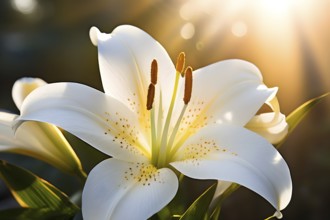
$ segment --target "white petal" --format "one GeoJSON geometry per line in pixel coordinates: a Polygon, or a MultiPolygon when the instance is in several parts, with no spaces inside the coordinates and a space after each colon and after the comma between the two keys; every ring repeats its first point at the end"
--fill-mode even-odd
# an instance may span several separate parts
{"type": "Polygon", "coordinates": [[[0,151],[7,151],[30,156],[41,160],[69,173],[73,173],[82,169],[79,160],[69,144],[59,129],[54,126],[45,123],[28,121],[22,124],[17,130],[15,135],[12,126],[13,122],[17,115],[0,112],[0,151]]]}
{"type": "MultiPolygon", "coordinates": [[[[112,96],[124,103],[127,107],[136,112],[145,112],[148,87],[150,83],[151,60],[156,59],[158,63],[158,80],[157,87],[159,86],[163,89],[163,94],[168,94],[171,89],[174,82],[175,70],[173,63],[165,50],[160,44],[145,32],[133,26],[124,25],[118,27],[110,34],[101,33],[94,26],[91,30],[91,37],[93,44],[97,43],[99,59],[99,64],[102,82],[105,93],[112,96]],[[96,34],[97,40],[94,39],[96,34]]],[[[162,100],[167,104],[168,95],[162,100]]]]}
{"type": "Polygon", "coordinates": [[[276,144],[283,140],[286,136],[288,132],[288,124],[287,124],[285,115],[284,115],[280,113],[280,109],[278,101],[276,97],[275,97],[265,104],[269,105],[274,112],[272,113],[263,113],[259,115],[254,116],[246,125],[245,127],[259,134],[265,138],[270,142],[273,144],[276,144]]]}
{"type": "MultiPolygon", "coordinates": [[[[265,102],[276,93],[277,89],[268,88],[263,84],[260,71],[251,63],[241,60],[226,60],[202,68],[193,72],[193,79],[192,98],[188,105],[183,125],[186,124],[191,127],[201,127],[214,122],[240,125],[244,126],[256,113],[265,102]]],[[[182,127],[182,131],[188,128],[182,127]]],[[[180,92],[183,93],[183,88],[180,92]]]]}
{"type": "Polygon", "coordinates": [[[246,128],[255,132],[267,139],[270,143],[275,144],[279,143],[279,142],[285,138],[288,132],[288,124],[287,124],[285,115],[281,114],[280,113],[277,117],[275,113],[262,113],[262,114],[254,116],[249,122],[246,126],[246,128]]]}
{"type": "Polygon", "coordinates": [[[177,192],[178,186],[178,181],[176,175],[168,168],[157,169],[151,165],[138,163],[131,163],[113,159],[107,159],[96,166],[90,173],[88,177],[83,191],[82,200],[82,212],[85,220],[106,220],[110,219],[117,220],[128,219],[143,220],[148,218],[159,211],[171,201],[177,192]]]}
{"type": "Polygon", "coordinates": [[[12,91],[12,96],[15,103],[18,109],[20,109],[21,106],[25,97],[35,89],[48,83],[45,82],[45,81],[39,78],[35,78],[25,77],[16,81],[13,86],[12,91]]]}
{"type": "Polygon", "coordinates": [[[131,161],[139,160],[146,161],[149,154],[146,144],[143,143],[144,139],[139,132],[137,120],[134,114],[121,103],[103,93],[84,85],[73,83],[56,83],[46,85],[37,89],[28,96],[24,102],[19,120],[33,120],[51,123],[64,129],[80,138],[102,152],[115,157],[131,161]]]}
{"type": "Polygon", "coordinates": [[[244,186],[254,191],[259,194],[272,204],[275,208],[280,210],[286,207],[291,198],[292,190],[292,184],[289,169],[283,158],[273,146],[260,136],[244,128],[227,125],[214,125],[203,129],[195,135],[191,137],[177,153],[176,161],[182,160],[178,162],[172,162],[171,165],[187,176],[198,179],[216,179],[226,181],[234,182],[244,186]]]}
{"type": "Polygon", "coordinates": [[[93,26],[93,27],[90,28],[89,34],[91,41],[94,46],[97,46],[98,44],[98,36],[100,33],[99,29],[98,28],[93,26]]]}
{"type": "Polygon", "coordinates": [[[14,134],[12,128],[12,123],[17,116],[17,115],[9,113],[4,112],[0,112],[0,150],[4,150],[4,151],[12,148],[12,146],[15,146],[21,144],[16,138],[15,140],[14,134]]]}

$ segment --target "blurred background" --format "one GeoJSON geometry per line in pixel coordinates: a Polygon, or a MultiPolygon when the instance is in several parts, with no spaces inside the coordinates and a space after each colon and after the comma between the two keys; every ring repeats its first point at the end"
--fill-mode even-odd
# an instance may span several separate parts
{"type": "MultiPolygon", "coordinates": [[[[263,74],[265,83],[270,87],[279,86],[278,96],[282,112],[288,114],[305,101],[330,91],[330,1],[326,0],[139,0],[95,0],[91,1],[67,0],[1,0],[0,5],[0,109],[18,113],[11,97],[11,88],[16,79],[27,76],[40,77],[48,82],[73,81],[89,85],[102,90],[97,61],[97,50],[90,42],[88,33],[91,26],[97,26],[102,32],[110,32],[119,24],[131,24],[142,28],[160,42],[167,50],[173,61],[182,50],[186,53],[187,63],[196,69],[221,60],[232,58],[245,59],[257,65],[263,74]]],[[[330,98],[328,97],[315,108],[287,140],[280,150],[291,170],[294,188],[292,200],[288,207],[283,211],[284,219],[330,219],[330,98]]],[[[225,202],[221,215],[222,219],[262,219],[272,214],[274,210],[268,203],[257,195],[242,188],[225,202]]],[[[62,176],[59,182],[59,172],[42,163],[23,156],[15,156],[5,153],[0,153],[0,159],[8,160],[32,170],[50,181],[58,181],[58,187],[68,193],[72,192],[72,188],[63,182],[63,178],[70,180],[69,176],[62,176]]],[[[10,199],[5,187],[0,182],[0,210],[15,205],[10,199]]],[[[83,161],[87,171],[94,165],[81,152],[83,161]]]]}

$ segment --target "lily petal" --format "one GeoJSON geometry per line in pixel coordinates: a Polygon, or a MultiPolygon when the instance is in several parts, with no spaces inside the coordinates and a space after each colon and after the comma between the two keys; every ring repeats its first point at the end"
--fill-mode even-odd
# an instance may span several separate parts
{"type": "Polygon", "coordinates": [[[268,140],[270,143],[275,144],[279,143],[279,142],[285,138],[288,132],[288,124],[287,124],[285,115],[281,114],[279,114],[276,118],[276,113],[262,113],[262,114],[254,116],[249,122],[246,126],[246,128],[253,131],[257,133],[268,140]]]}
{"type": "Polygon", "coordinates": [[[22,106],[21,115],[17,120],[18,124],[25,120],[32,120],[50,123],[60,127],[78,137],[99,150],[107,154],[123,160],[144,161],[148,160],[149,153],[147,149],[143,147],[148,146],[143,143],[144,139],[140,134],[136,116],[120,102],[105,94],[90,87],[74,83],[55,83],[46,85],[35,90],[26,98],[22,106]]]}
{"type": "MultiPolygon", "coordinates": [[[[146,104],[147,92],[150,81],[151,61],[156,58],[158,65],[158,82],[164,94],[170,94],[171,86],[174,82],[175,74],[175,68],[170,58],[164,48],[154,39],[149,35],[140,29],[136,27],[128,25],[122,25],[113,30],[111,34],[102,33],[95,27],[91,28],[90,34],[92,42],[98,46],[99,65],[103,87],[106,94],[110,95],[122,102],[133,111],[141,114],[146,111],[146,104]]],[[[166,106],[169,102],[165,96],[163,100],[166,106]]]]}
{"type": "Polygon", "coordinates": [[[0,112],[0,150],[5,150],[13,148],[11,147],[13,146],[21,144],[20,143],[16,138],[15,140],[14,134],[12,128],[12,123],[18,115],[13,114],[4,112],[0,112]]]}
{"type": "Polygon", "coordinates": [[[240,127],[222,124],[222,125],[209,126],[203,129],[187,140],[184,146],[177,152],[177,157],[173,160],[180,162],[172,162],[171,165],[184,174],[192,178],[199,179],[216,179],[226,181],[234,182],[244,186],[254,191],[263,197],[274,206],[278,210],[284,209],[288,204],[291,198],[292,190],[292,184],[289,169],[283,158],[273,146],[260,136],[244,128],[240,127]]]}
{"type": "Polygon", "coordinates": [[[90,173],[83,190],[82,201],[82,212],[85,220],[106,220],[111,219],[115,220],[130,219],[143,220],[148,218],[159,211],[171,201],[177,192],[178,186],[178,181],[176,175],[168,168],[157,169],[151,165],[139,163],[131,163],[114,159],[108,159],[98,164],[90,173]]]}
{"type": "Polygon", "coordinates": [[[286,121],[286,117],[280,111],[280,109],[278,101],[276,97],[275,97],[270,101],[266,103],[271,107],[271,109],[275,112],[267,113],[263,113],[259,115],[254,116],[247,124],[245,127],[259,134],[268,140],[270,143],[275,144],[279,143],[279,142],[285,138],[288,132],[289,127],[286,121]]]}
{"type": "MultiPolygon", "coordinates": [[[[276,94],[277,88],[268,88],[263,84],[261,74],[257,67],[250,63],[242,60],[226,60],[204,67],[193,72],[194,81],[192,89],[192,98],[188,105],[180,130],[184,133],[181,135],[188,137],[187,133],[194,133],[193,129],[197,129],[216,122],[222,124],[231,124],[243,126],[252,118],[264,103],[276,94]]],[[[181,93],[184,91],[181,88],[181,93]]],[[[180,105],[179,109],[183,107],[180,105]]],[[[175,111],[179,113],[180,111],[175,111]]]]}
{"type": "Polygon", "coordinates": [[[33,91],[35,89],[48,83],[45,82],[45,81],[39,78],[24,77],[16,81],[13,86],[12,91],[12,95],[14,102],[19,110],[23,102],[27,95],[33,91]]]}
{"type": "Polygon", "coordinates": [[[28,121],[21,125],[17,130],[15,135],[12,126],[12,125],[17,115],[8,113],[0,112],[0,150],[27,155],[44,161],[64,171],[71,173],[81,172],[82,168],[79,160],[69,144],[59,129],[54,126],[44,123],[28,121]]]}

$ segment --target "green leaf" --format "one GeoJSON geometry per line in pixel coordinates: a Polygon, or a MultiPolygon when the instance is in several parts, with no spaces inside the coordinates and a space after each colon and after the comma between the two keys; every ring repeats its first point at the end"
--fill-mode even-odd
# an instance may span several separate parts
{"type": "Polygon", "coordinates": [[[19,204],[23,207],[40,209],[41,208],[46,208],[53,211],[60,211],[64,213],[72,215],[80,209],[75,205],[73,204],[65,194],[55,187],[49,183],[26,170],[15,166],[8,163],[4,161],[0,160],[0,176],[4,181],[19,204]]]}
{"type": "Polygon", "coordinates": [[[232,183],[221,195],[216,198],[215,197],[214,204],[216,204],[212,207],[210,207],[210,218],[211,220],[215,220],[219,219],[220,214],[222,205],[224,200],[227,198],[234,192],[241,187],[239,186],[241,185],[234,183],[232,183]]]}
{"type": "Polygon", "coordinates": [[[1,211],[0,212],[0,219],[6,219],[25,220],[29,219],[38,220],[68,220],[73,218],[73,216],[71,215],[66,214],[59,211],[54,211],[47,208],[38,209],[34,208],[12,208],[14,209],[9,209],[1,211]]]}
{"type": "MultiPolygon", "coordinates": [[[[330,94],[330,93],[327,93],[312,99],[306,102],[297,108],[287,116],[286,120],[289,126],[288,131],[288,133],[286,137],[288,137],[297,126],[304,118],[315,106],[317,104],[324,98],[330,94]]],[[[284,138],[281,142],[275,145],[276,148],[278,148],[285,142],[286,138],[284,138]]]]}
{"type": "Polygon", "coordinates": [[[327,93],[320,96],[310,100],[306,102],[293,111],[287,118],[287,122],[289,125],[289,129],[288,133],[291,133],[295,128],[310,111],[311,109],[325,97],[329,95],[330,93],[327,93]]]}
{"type": "Polygon", "coordinates": [[[186,211],[181,217],[180,220],[189,220],[193,219],[196,220],[200,220],[207,219],[207,215],[209,206],[211,202],[215,192],[217,184],[215,183],[205,191],[202,195],[198,197],[186,211]]]}

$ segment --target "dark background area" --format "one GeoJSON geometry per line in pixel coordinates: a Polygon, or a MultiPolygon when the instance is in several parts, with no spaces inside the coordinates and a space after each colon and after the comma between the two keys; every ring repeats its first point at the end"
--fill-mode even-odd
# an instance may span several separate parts
{"type": "MultiPolygon", "coordinates": [[[[163,45],[174,61],[179,52],[184,51],[187,57],[187,63],[196,69],[220,60],[235,58],[245,59],[257,65],[263,73],[265,83],[269,86],[279,86],[278,96],[282,112],[287,115],[302,103],[314,97],[330,91],[330,0],[257,0],[253,1],[239,0],[178,0],[143,0],[139,1],[129,0],[97,0],[89,1],[67,0],[1,0],[0,8],[0,109],[18,113],[11,97],[11,87],[18,78],[28,76],[42,78],[48,82],[71,81],[82,83],[102,90],[97,61],[97,50],[90,42],[88,33],[91,26],[97,26],[102,32],[110,32],[119,24],[130,24],[140,27],[151,35],[163,45]]],[[[294,188],[292,200],[288,207],[283,211],[284,219],[306,219],[311,220],[330,219],[330,98],[328,97],[317,106],[290,136],[280,150],[290,167],[294,188]]],[[[274,210],[267,202],[252,192],[242,188],[235,193],[225,202],[222,212],[223,219],[262,219],[272,214],[274,210]]],[[[6,153],[0,153],[0,157],[32,170],[51,182],[55,182],[59,188],[69,193],[73,191],[74,186],[67,183],[75,180],[42,163],[23,156],[16,156],[6,153]]],[[[1,182],[0,210],[16,204],[7,199],[10,195],[1,182]]],[[[81,154],[83,163],[88,171],[96,161],[90,161],[85,152],[81,154]]]]}

